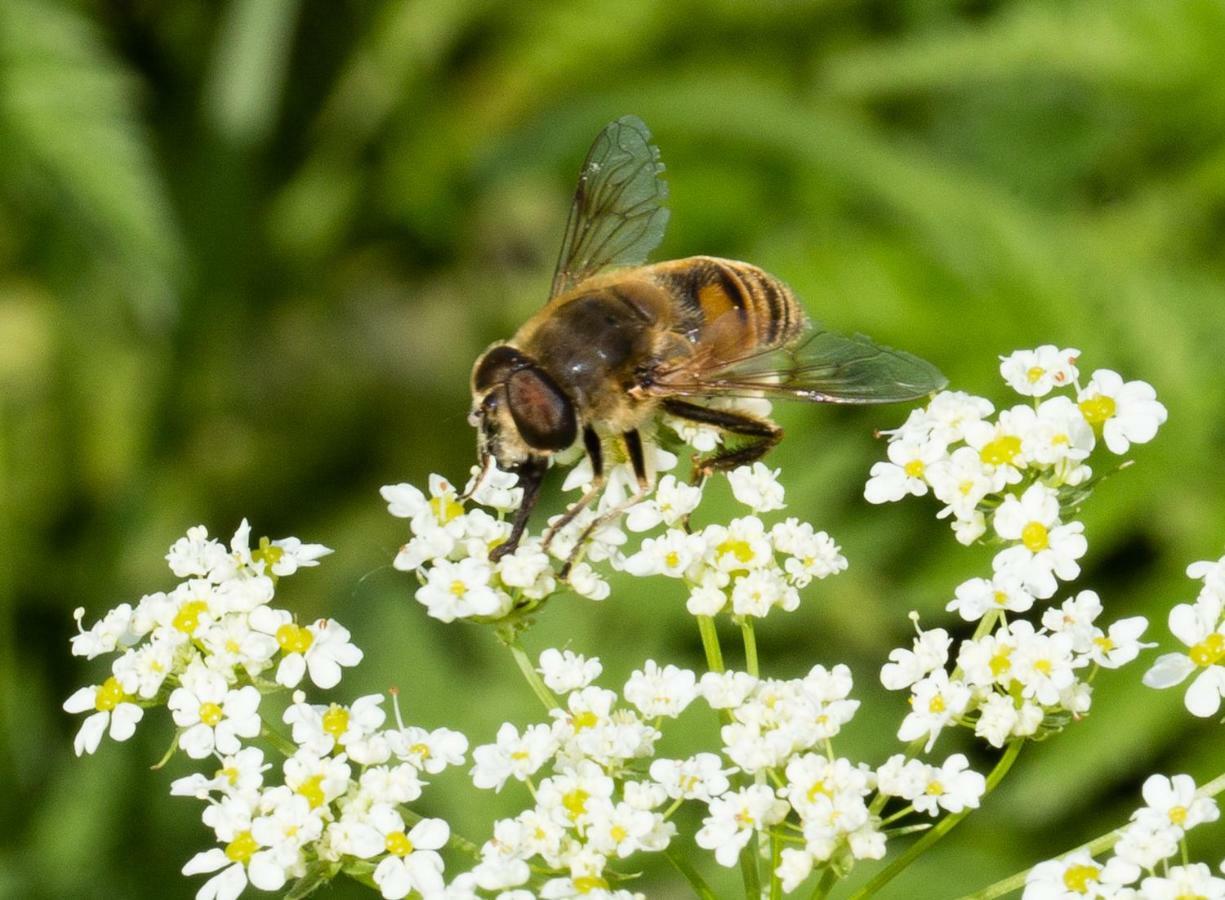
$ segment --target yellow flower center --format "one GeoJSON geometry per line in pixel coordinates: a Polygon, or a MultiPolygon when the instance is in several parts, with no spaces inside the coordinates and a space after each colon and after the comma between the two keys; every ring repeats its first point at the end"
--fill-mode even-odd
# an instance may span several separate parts
{"type": "Polygon", "coordinates": [[[716,553],[721,556],[731,553],[740,563],[747,563],[751,561],[753,557],[753,552],[749,542],[742,540],[735,540],[728,538],[718,545],[716,549],[716,553]]]}
{"type": "Polygon", "coordinates": [[[588,792],[580,788],[576,789],[564,795],[562,799],[562,805],[571,819],[576,820],[585,813],[585,805],[590,796],[588,792]]]}
{"type": "Polygon", "coordinates": [[[620,825],[614,825],[609,832],[611,838],[618,844],[625,840],[628,836],[628,832],[620,825]]]}
{"type": "Polygon", "coordinates": [[[1108,396],[1100,395],[1081,401],[1078,406],[1085,419],[1091,426],[1098,427],[1115,415],[1117,407],[1115,401],[1108,396]]]}
{"type": "Polygon", "coordinates": [[[172,621],[173,627],[183,633],[190,635],[198,628],[200,616],[208,610],[208,603],[203,600],[193,600],[185,603],[181,606],[172,621]]]}
{"type": "Polygon", "coordinates": [[[998,678],[1011,667],[1010,655],[1011,651],[1011,647],[1000,647],[995,654],[990,660],[988,665],[993,675],[998,678]]]}
{"type": "Polygon", "coordinates": [[[450,588],[450,592],[457,597],[462,597],[466,594],[467,590],[466,584],[461,580],[457,579],[452,581],[450,588]]]}
{"type": "Polygon", "coordinates": [[[1048,676],[1052,673],[1052,665],[1050,661],[1046,659],[1040,659],[1034,663],[1033,668],[1037,671],[1048,676]]]}
{"type": "Polygon", "coordinates": [[[123,701],[125,693],[117,678],[112,675],[100,686],[95,697],[95,708],[99,711],[113,711],[117,705],[123,701]]]}
{"type": "Polygon", "coordinates": [[[904,471],[907,476],[913,478],[922,478],[925,471],[925,466],[922,460],[916,459],[908,462],[904,467],[904,471]]]}
{"type": "Polygon", "coordinates": [[[404,857],[412,853],[414,849],[414,845],[404,832],[400,831],[394,831],[386,835],[385,846],[387,852],[395,856],[404,857]]]}
{"type": "Polygon", "coordinates": [[[1188,656],[1197,666],[1204,667],[1211,666],[1225,657],[1225,635],[1219,632],[1213,632],[1202,641],[1192,646],[1188,651],[1188,656]]]}
{"type": "Polygon", "coordinates": [[[573,884],[576,890],[581,894],[588,894],[595,890],[607,890],[610,884],[604,879],[597,875],[585,875],[573,878],[573,884]]]}
{"type": "Polygon", "coordinates": [[[993,600],[997,606],[1002,607],[1007,603],[1009,598],[1007,593],[1003,591],[998,590],[993,593],[993,600]]]}
{"type": "Polygon", "coordinates": [[[432,755],[428,744],[421,742],[412,745],[409,749],[410,753],[423,760],[428,758],[432,755]]]}
{"type": "Polygon", "coordinates": [[[1039,522],[1031,521],[1023,528],[1021,534],[1021,539],[1024,546],[1032,552],[1037,553],[1050,547],[1048,528],[1039,522]]]}
{"type": "Polygon", "coordinates": [[[305,653],[313,643],[314,637],[308,628],[299,626],[293,623],[286,623],[278,628],[275,635],[278,644],[284,653],[305,653]]]}
{"type": "Polygon", "coordinates": [[[942,784],[942,783],[937,780],[933,780],[928,785],[926,789],[926,794],[933,796],[940,796],[945,793],[945,789],[942,784]]]}
{"type": "Polygon", "coordinates": [[[1029,383],[1034,384],[1038,382],[1045,374],[1046,370],[1043,368],[1038,366],[1034,366],[1027,371],[1026,376],[1029,383]]]}
{"type": "Polygon", "coordinates": [[[817,796],[823,796],[830,797],[831,793],[825,781],[821,780],[814,783],[807,792],[807,798],[809,802],[814,802],[817,796]]]}
{"type": "Polygon", "coordinates": [[[272,567],[283,558],[284,549],[273,545],[267,536],[260,538],[258,549],[251,553],[253,562],[265,562],[265,574],[271,574],[272,567]]]}
{"type": "Polygon", "coordinates": [[[1011,435],[1004,435],[984,445],[980,452],[980,459],[984,464],[993,465],[1002,465],[1010,463],[1021,453],[1021,438],[1011,435]]]}
{"type": "Polygon", "coordinates": [[[225,777],[231,786],[236,786],[239,778],[239,771],[234,765],[220,769],[217,774],[225,777]]]}
{"type": "Polygon", "coordinates": [[[675,551],[670,551],[664,556],[665,564],[670,568],[674,568],[679,565],[680,559],[679,554],[675,551]]]}
{"type": "Polygon", "coordinates": [[[960,483],[958,487],[960,492],[963,496],[968,496],[973,489],[975,483],[971,480],[965,480],[960,483]]]}
{"type": "Polygon", "coordinates": [[[945,703],[941,695],[937,694],[932,697],[929,703],[929,712],[934,713],[940,713],[945,711],[946,707],[945,703]]]}
{"type": "Polygon", "coordinates": [[[235,839],[228,843],[224,851],[227,858],[234,862],[244,863],[249,860],[259,847],[258,843],[253,837],[250,831],[243,831],[238,834],[235,839]]]}
{"type": "Polygon", "coordinates": [[[334,704],[322,715],[322,729],[336,739],[340,737],[348,730],[350,714],[344,707],[334,704]]]}
{"type": "Polygon", "coordinates": [[[1180,826],[1184,824],[1188,815],[1188,808],[1181,806],[1175,806],[1169,810],[1168,815],[1169,820],[1174,824],[1180,826]]]}
{"type": "Polygon", "coordinates": [[[463,514],[463,506],[452,497],[433,497],[428,503],[440,523],[446,524],[463,514]]]}
{"type": "Polygon", "coordinates": [[[1072,865],[1065,871],[1063,879],[1065,886],[1070,890],[1077,893],[1085,894],[1089,893],[1089,882],[1096,880],[1100,873],[1100,869],[1094,865],[1072,865]]]}
{"type": "Polygon", "coordinates": [[[1116,643],[1108,636],[1103,635],[1099,637],[1094,638],[1093,642],[1098,648],[1104,652],[1108,652],[1116,648],[1116,643]]]}
{"type": "Polygon", "coordinates": [[[322,786],[323,774],[316,774],[303,781],[296,789],[296,793],[306,798],[311,808],[315,809],[322,805],[326,799],[322,786]]]}
{"type": "Polygon", "coordinates": [[[598,717],[594,712],[589,711],[585,711],[572,716],[572,723],[576,732],[597,725],[599,720],[598,717]]]}
{"type": "Polygon", "coordinates": [[[205,702],[200,705],[199,710],[199,715],[202,722],[210,727],[215,727],[220,723],[224,716],[223,710],[221,706],[212,702],[205,702]]]}

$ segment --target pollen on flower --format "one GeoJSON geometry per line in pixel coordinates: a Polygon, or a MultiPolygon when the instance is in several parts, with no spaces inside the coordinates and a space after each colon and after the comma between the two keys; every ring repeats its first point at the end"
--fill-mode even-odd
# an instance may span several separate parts
{"type": "Polygon", "coordinates": [[[1225,658],[1225,635],[1219,632],[1213,632],[1203,640],[1191,646],[1188,651],[1188,655],[1192,662],[1199,667],[1207,667],[1215,664],[1225,658]]]}
{"type": "Polygon", "coordinates": [[[920,459],[914,459],[905,464],[903,468],[907,476],[914,478],[922,478],[925,472],[925,463],[920,459]]]}
{"type": "Polygon", "coordinates": [[[1104,395],[1099,395],[1081,401],[1078,406],[1086,421],[1093,426],[1100,426],[1115,415],[1117,407],[1114,399],[1104,395]]]}
{"type": "Polygon", "coordinates": [[[1004,435],[983,445],[980,451],[980,457],[982,462],[989,465],[1005,465],[1010,463],[1020,454],[1022,447],[1021,439],[1014,435],[1004,435]]]}
{"type": "Polygon", "coordinates": [[[1073,865],[1068,868],[1064,874],[1063,878],[1065,886],[1076,893],[1087,894],[1089,890],[1089,882],[1097,879],[1100,874],[1100,868],[1090,865],[1073,865]]]}
{"type": "Polygon", "coordinates": [[[314,640],[314,635],[305,627],[299,626],[293,623],[286,623],[278,628],[275,634],[276,642],[285,653],[305,653],[311,646],[314,640]]]}
{"type": "Polygon", "coordinates": [[[249,830],[241,832],[231,841],[227,845],[224,851],[226,857],[232,861],[242,863],[248,861],[260,846],[249,830]]]}
{"type": "Polygon", "coordinates": [[[385,845],[386,851],[394,856],[405,857],[412,853],[414,849],[414,845],[403,831],[394,831],[386,834],[385,845]]]}
{"type": "Polygon", "coordinates": [[[200,616],[208,610],[208,603],[203,600],[194,600],[183,604],[171,622],[173,627],[182,633],[190,635],[194,633],[199,626],[200,616]]]}
{"type": "Polygon", "coordinates": [[[580,731],[587,728],[594,727],[599,721],[598,716],[593,712],[588,710],[577,714],[572,719],[572,723],[575,731],[580,731]]]}
{"type": "Polygon", "coordinates": [[[580,788],[565,794],[562,799],[562,805],[571,819],[576,820],[586,812],[586,803],[590,796],[588,792],[580,788]]]}
{"type": "Polygon", "coordinates": [[[447,524],[464,513],[463,505],[454,499],[441,496],[435,496],[430,499],[429,504],[436,517],[443,524],[447,524]]]}
{"type": "Polygon", "coordinates": [[[95,708],[99,711],[113,711],[125,697],[125,693],[117,678],[111,675],[99,688],[95,699],[95,708]]]}
{"type": "Polygon", "coordinates": [[[1034,366],[1026,371],[1026,377],[1030,384],[1034,384],[1041,380],[1046,373],[1046,370],[1042,367],[1038,366],[1034,366]]]}
{"type": "Polygon", "coordinates": [[[334,704],[322,715],[322,728],[327,733],[338,739],[348,730],[350,716],[349,711],[340,706],[334,704]]]}
{"type": "Polygon", "coordinates": [[[1024,526],[1021,533],[1021,539],[1024,546],[1032,552],[1037,553],[1050,547],[1048,528],[1041,523],[1033,520],[1024,526]]]}
{"type": "Polygon", "coordinates": [[[753,552],[749,543],[744,540],[735,540],[730,538],[718,544],[716,551],[719,557],[730,553],[740,562],[747,563],[751,561],[753,557],[753,552]]]}
{"type": "Polygon", "coordinates": [[[945,793],[945,789],[942,783],[937,780],[932,780],[927,786],[926,793],[931,796],[940,796],[945,793]]]}
{"type": "Polygon", "coordinates": [[[993,675],[998,678],[1012,667],[1010,658],[1011,648],[1007,647],[1001,647],[993,657],[989,660],[989,667],[993,675]]]}
{"type": "Polygon", "coordinates": [[[1168,817],[1172,824],[1181,826],[1186,822],[1188,814],[1188,809],[1184,806],[1174,806],[1168,810],[1168,817]]]}
{"type": "Polygon", "coordinates": [[[273,545],[269,538],[265,536],[260,538],[259,547],[251,553],[252,560],[256,562],[263,561],[265,565],[265,571],[270,572],[273,566],[277,564],[284,557],[284,548],[273,545]]]}
{"type": "Polygon", "coordinates": [[[222,720],[224,716],[224,712],[221,706],[212,702],[203,702],[199,708],[199,715],[202,722],[211,727],[216,727],[222,720]]]}
{"type": "Polygon", "coordinates": [[[944,711],[946,707],[943,697],[938,694],[934,695],[929,703],[929,711],[933,713],[939,713],[944,711]]]}
{"type": "Polygon", "coordinates": [[[296,793],[306,798],[311,808],[315,809],[323,805],[326,798],[322,786],[323,774],[317,774],[308,778],[298,786],[296,793]]]}

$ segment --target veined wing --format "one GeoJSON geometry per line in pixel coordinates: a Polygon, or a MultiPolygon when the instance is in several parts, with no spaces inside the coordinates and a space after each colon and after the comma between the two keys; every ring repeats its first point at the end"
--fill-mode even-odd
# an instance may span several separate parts
{"type": "Polygon", "coordinates": [[[662,239],[669,214],[663,204],[668,193],[658,149],[650,141],[650,132],[642,121],[634,116],[624,116],[608,124],[595,140],[581,169],[551,290],[550,299],[565,293],[580,282],[608,267],[640,265],[662,239]]]}
{"type": "Polygon", "coordinates": [[[749,396],[757,394],[815,402],[862,404],[899,402],[917,399],[943,388],[948,381],[936,367],[912,354],[883,346],[862,335],[846,336],[814,326],[784,347],[712,364],[699,355],[674,371],[659,373],[656,379],[658,393],[698,396],[749,396]]]}

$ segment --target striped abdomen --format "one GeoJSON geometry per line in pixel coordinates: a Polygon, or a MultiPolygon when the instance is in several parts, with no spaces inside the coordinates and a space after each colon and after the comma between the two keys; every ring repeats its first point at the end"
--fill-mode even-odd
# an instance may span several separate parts
{"type": "Polygon", "coordinates": [[[799,302],[785,284],[757,267],[743,262],[703,256],[661,263],[648,267],[652,275],[669,290],[674,300],[681,306],[684,328],[692,340],[715,352],[716,357],[732,358],[756,349],[765,350],[786,344],[803,330],[806,319],[799,302]]]}

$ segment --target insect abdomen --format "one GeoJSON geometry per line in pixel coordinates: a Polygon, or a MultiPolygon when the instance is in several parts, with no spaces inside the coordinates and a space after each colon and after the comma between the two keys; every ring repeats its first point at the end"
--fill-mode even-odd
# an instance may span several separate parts
{"type": "Polygon", "coordinates": [[[694,257],[653,265],[661,279],[666,281],[684,310],[690,328],[700,333],[715,332],[720,342],[734,342],[742,349],[767,349],[783,345],[801,332],[805,321],[803,311],[794,295],[785,284],[759,268],[744,262],[708,257],[694,257]]]}

